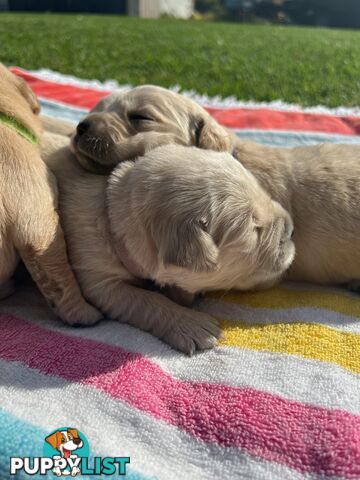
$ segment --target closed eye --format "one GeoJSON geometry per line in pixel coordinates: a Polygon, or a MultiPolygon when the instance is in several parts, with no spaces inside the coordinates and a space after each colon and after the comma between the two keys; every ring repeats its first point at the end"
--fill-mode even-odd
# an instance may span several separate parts
{"type": "Polygon", "coordinates": [[[154,121],[154,119],[146,115],[134,112],[135,113],[129,113],[128,117],[131,122],[148,121],[154,121]]]}
{"type": "Polygon", "coordinates": [[[252,216],[252,221],[254,229],[258,236],[262,233],[263,229],[263,228],[258,221],[255,216],[252,216]]]}

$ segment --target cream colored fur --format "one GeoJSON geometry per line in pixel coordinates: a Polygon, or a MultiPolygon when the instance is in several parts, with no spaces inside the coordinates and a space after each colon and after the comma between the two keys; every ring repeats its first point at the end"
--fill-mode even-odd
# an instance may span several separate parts
{"type": "Polygon", "coordinates": [[[73,136],[72,147],[79,162],[88,169],[95,171],[103,171],[121,161],[141,155],[155,146],[166,143],[176,143],[232,153],[258,180],[263,188],[291,214],[295,227],[296,258],[288,274],[290,279],[324,283],[351,282],[351,286],[357,288],[360,277],[360,257],[358,242],[360,230],[359,204],[360,184],[360,147],[347,145],[324,145],[296,148],[272,148],[240,140],[210,117],[208,113],[192,101],[182,96],[159,87],[146,86],[136,88],[124,94],[113,94],[100,101],[93,111],[84,119],[89,125],[73,136]]]}
{"type": "Polygon", "coordinates": [[[108,172],[121,161],[133,159],[161,145],[168,144],[194,145],[203,148],[217,150],[226,150],[231,143],[231,135],[222,128],[218,136],[216,132],[217,124],[208,113],[195,103],[182,96],[159,87],[145,86],[135,88],[124,94],[111,94],[100,101],[89,115],[78,126],[72,141],[72,148],[79,162],[88,170],[100,173],[108,172]]]}
{"type": "Polygon", "coordinates": [[[140,276],[153,278],[157,283],[175,284],[192,293],[203,290],[218,288],[246,288],[278,280],[293,258],[294,249],[290,239],[292,224],[287,213],[264,193],[254,178],[228,154],[220,154],[171,145],[155,150],[135,163],[128,162],[116,169],[110,177],[90,174],[79,165],[67,146],[64,137],[44,134],[43,157],[57,178],[60,196],[60,210],[71,261],[85,295],[108,316],[151,332],[175,348],[190,354],[196,349],[211,348],[220,332],[214,319],[205,314],[178,305],[158,292],[144,290],[140,276]],[[142,275],[135,275],[124,267],[124,245],[142,275]]]}
{"type": "Polygon", "coordinates": [[[127,254],[143,273],[144,278],[151,278],[161,285],[175,285],[191,293],[222,289],[232,289],[247,290],[270,285],[277,282],[290,265],[294,256],[294,248],[291,238],[293,227],[289,214],[262,190],[253,176],[229,154],[203,150],[193,147],[170,145],[157,148],[134,162],[127,162],[116,168],[110,176],[107,190],[108,210],[112,235],[115,244],[122,241],[127,254]]]}
{"type": "MultiPolygon", "coordinates": [[[[0,298],[11,295],[14,287],[11,280],[20,256],[45,297],[62,319],[71,324],[90,324],[99,320],[101,315],[97,310],[85,302],[69,265],[62,231],[57,213],[57,191],[55,179],[41,159],[38,147],[22,137],[15,130],[0,122],[0,287],[0,298]]],[[[39,107],[36,97],[24,81],[14,75],[0,64],[0,111],[15,119],[37,137],[41,137],[41,124],[38,117],[39,107]]]]}
{"type": "Polygon", "coordinates": [[[80,167],[71,152],[66,138],[46,133],[43,138],[43,147],[42,154],[48,165],[55,174],[58,181],[60,210],[71,261],[82,288],[87,297],[110,318],[127,323],[150,332],[175,348],[191,355],[196,349],[213,348],[220,333],[217,322],[208,315],[191,310],[176,304],[160,293],[143,289],[141,281],[126,270],[117,255],[114,241],[109,230],[106,202],[107,177],[90,174],[80,167]],[[59,149],[62,142],[63,148],[59,149]]]}

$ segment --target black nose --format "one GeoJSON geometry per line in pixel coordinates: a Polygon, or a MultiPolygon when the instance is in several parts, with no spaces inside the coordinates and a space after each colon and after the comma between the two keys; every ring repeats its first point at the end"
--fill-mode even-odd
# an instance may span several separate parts
{"type": "Polygon", "coordinates": [[[79,445],[81,443],[81,439],[79,438],[74,438],[73,441],[75,444],[75,445],[79,445]]]}
{"type": "Polygon", "coordinates": [[[83,135],[85,133],[89,130],[90,125],[90,121],[86,120],[82,121],[77,125],[77,132],[79,136],[83,135]]]}

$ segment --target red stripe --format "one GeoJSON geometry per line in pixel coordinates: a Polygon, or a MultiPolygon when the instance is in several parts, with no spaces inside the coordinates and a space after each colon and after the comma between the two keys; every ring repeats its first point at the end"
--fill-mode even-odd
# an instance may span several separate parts
{"type": "MultiPolygon", "coordinates": [[[[215,384],[180,381],[167,374],[159,367],[139,354],[127,352],[120,348],[81,338],[69,336],[44,329],[12,316],[1,315],[0,358],[9,361],[18,361],[45,374],[57,376],[70,381],[92,386],[116,399],[123,401],[144,412],[184,430],[189,434],[205,442],[218,444],[224,447],[237,447],[251,455],[270,461],[286,465],[299,471],[341,476],[349,479],[360,478],[360,417],[338,410],[325,409],[288,400],[250,388],[241,388],[215,384]]],[[[185,357],[181,360],[185,363],[189,360],[185,357]]]]}
{"type": "MultiPolygon", "coordinates": [[[[216,118],[218,122],[230,128],[235,129],[285,130],[296,131],[307,131],[349,135],[360,135],[360,117],[323,115],[297,112],[282,112],[264,108],[260,109],[232,108],[226,109],[206,108],[216,118]]],[[[79,107],[90,109],[102,98],[109,93],[88,88],[84,88],[72,85],[66,85],[42,80],[20,69],[14,68],[12,70],[27,81],[38,96],[51,100],[57,101],[79,107]]]]}
{"type": "Polygon", "coordinates": [[[71,85],[42,80],[20,69],[12,68],[11,70],[19,76],[25,79],[29,84],[37,96],[50,100],[57,101],[77,107],[81,108],[90,109],[102,98],[111,92],[97,90],[89,88],[84,88],[71,85]]]}
{"type": "Polygon", "coordinates": [[[243,129],[278,130],[305,131],[342,134],[347,135],[360,135],[360,118],[354,117],[338,117],[329,115],[313,114],[297,112],[284,112],[265,109],[209,109],[208,110],[219,123],[230,128],[243,129]]]}

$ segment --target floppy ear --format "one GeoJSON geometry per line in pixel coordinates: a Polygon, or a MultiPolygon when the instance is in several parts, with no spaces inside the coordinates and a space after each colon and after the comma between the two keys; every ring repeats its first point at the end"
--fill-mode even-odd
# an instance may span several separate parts
{"type": "Polygon", "coordinates": [[[76,429],[72,429],[70,428],[66,431],[71,434],[73,438],[79,438],[79,435],[77,430],[76,429]]]}
{"type": "Polygon", "coordinates": [[[201,118],[196,121],[195,140],[195,146],[203,149],[219,151],[231,151],[231,137],[228,131],[219,124],[209,115],[201,118]]]}
{"type": "Polygon", "coordinates": [[[164,265],[173,265],[189,269],[196,272],[208,272],[217,270],[218,249],[210,234],[203,230],[200,223],[189,221],[181,225],[177,228],[168,227],[161,237],[160,254],[163,261],[164,265]]]}
{"type": "Polygon", "coordinates": [[[51,445],[52,447],[53,448],[57,450],[59,446],[61,443],[61,433],[59,432],[54,432],[54,433],[45,438],[45,441],[51,445]]]}
{"type": "Polygon", "coordinates": [[[28,85],[25,80],[19,77],[15,77],[17,78],[17,83],[18,89],[24,98],[26,99],[30,106],[34,114],[39,114],[40,110],[40,105],[36,96],[32,90],[28,85]]]}

